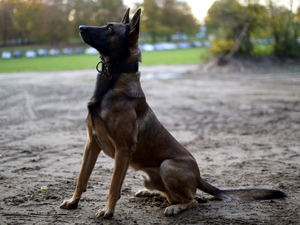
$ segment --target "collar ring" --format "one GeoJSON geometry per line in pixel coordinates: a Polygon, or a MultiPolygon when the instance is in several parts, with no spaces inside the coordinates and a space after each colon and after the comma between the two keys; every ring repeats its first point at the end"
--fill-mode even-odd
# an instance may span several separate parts
{"type": "MultiPolygon", "coordinates": [[[[102,70],[99,70],[98,66],[100,65],[98,64],[102,64],[103,66],[103,62],[101,61],[99,62],[98,62],[96,66],[96,70],[100,73],[102,73],[102,70]]],[[[103,67],[102,65],[101,68],[103,67]]]]}

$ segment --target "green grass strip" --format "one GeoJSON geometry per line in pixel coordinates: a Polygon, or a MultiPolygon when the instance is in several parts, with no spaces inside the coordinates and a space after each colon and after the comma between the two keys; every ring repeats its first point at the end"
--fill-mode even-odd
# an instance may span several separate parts
{"type": "MultiPolygon", "coordinates": [[[[29,71],[51,71],[72,70],[89,69],[93,69],[99,61],[99,55],[61,55],[59,56],[49,56],[43,57],[29,58],[21,57],[23,58],[0,59],[0,73],[24,72],[29,71]]],[[[180,49],[174,50],[164,51],[142,52],[142,61],[141,66],[146,65],[159,65],[186,64],[190,64],[201,63],[201,57],[208,53],[210,51],[206,48],[194,48],[190,49],[180,49]]]]}

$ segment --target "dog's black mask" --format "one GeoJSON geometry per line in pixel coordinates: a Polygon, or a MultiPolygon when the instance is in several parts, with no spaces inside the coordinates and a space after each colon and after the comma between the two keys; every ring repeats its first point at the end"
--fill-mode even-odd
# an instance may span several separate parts
{"type": "Polygon", "coordinates": [[[124,59],[130,56],[130,47],[135,47],[138,43],[139,32],[140,20],[140,16],[141,10],[139,9],[134,16],[129,24],[129,8],[123,17],[121,23],[109,23],[106,25],[101,27],[87,26],[82,25],[79,27],[80,31],[80,35],[83,41],[92,47],[98,50],[100,54],[105,61],[114,62],[124,59]]]}

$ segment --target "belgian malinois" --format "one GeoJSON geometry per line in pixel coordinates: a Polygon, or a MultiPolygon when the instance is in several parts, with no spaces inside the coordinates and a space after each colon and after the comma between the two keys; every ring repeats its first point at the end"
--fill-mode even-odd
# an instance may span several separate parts
{"type": "Polygon", "coordinates": [[[185,210],[197,207],[198,203],[194,198],[197,188],[223,200],[229,200],[233,195],[243,196],[249,199],[268,199],[286,197],[283,192],[275,190],[258,189],[238,190],[221,190],[211,185],[201,178],[197,163],[193,157],[164,127],[159,121],[147,103],[140,82],[140,72],[138,72],[138,62],[141,62],[141,53],[138,44],[141,8],[136,12],[131,21],[129,19],[129,8],[120,23],[110,23],[101,27],[80,26],[80,34],[83,41],[99,51],[102,62],[102,70],[98,72],[95,91],[88,105],[87,127],[88,137],[84,152],[83,159],[74,194],[72,198],[63,202],[60,208],[69,209],[76,208],[82,194],[86,189],[88,181],[100,151],[115,159],[115,163],[109,193],[108,201],[105,207],[96,213],[97,217],[109,218],[113,216],[116,204],[121,195],[121,188],[129,165],[136,171],[141,170],[147,174],[144,183],[146,189],[138,191],[135,196],[152,196],[155,190],[167,198],[170,206],[165,209],[165,216],[174,216],[185,210]]]}

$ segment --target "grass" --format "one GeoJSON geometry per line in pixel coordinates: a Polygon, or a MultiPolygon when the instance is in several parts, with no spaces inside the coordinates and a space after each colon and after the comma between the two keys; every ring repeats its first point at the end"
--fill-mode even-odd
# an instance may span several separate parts
{"type": "Polygon", "coordinates": [[[190,49],[181,49],[165,51],[163,51],[143,52],[142,57],[142,65],[155,65],[162,64],[166,65],[179,64],[191,64],[200,63],[201,61],[202,56],[206,54],[209,50],[210,49],[204,48],[192,48],[190,49]]]}
{"type": "MultiPolygon", "coordinates": [[[[29,71],[55,71],[66,70],[89,69],[93,69],[99,61],[99,55],[61,55],[59,56],[51,56],[43,57],[29,58],[21,57],[23,58],[0,59],[0,73],[24,72],[29,71]]],[[[142,63],[139,65],[154,65],[163,64],[167,65],[176,64],[193,64],[201,62],[201,58],[205,56],[210,50],[206,48],[193,48],[191,49],[180,49],[174,50],[164,51],[142,52],[142,63]]]]}
{"type": "Polygon", "coordinates": [[[0,59],[0,73],[20,72],[35,71],[56,71],[65,70],[86,69],[95,68],[96,65],[100,58],[95,55],[73,55],[71,56],[63,55],[61,56],[50,56],[44,57],[28,58],[22,57],[22,58],[0,59]]]}

